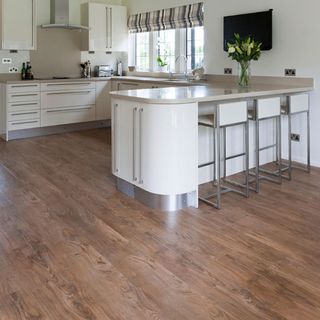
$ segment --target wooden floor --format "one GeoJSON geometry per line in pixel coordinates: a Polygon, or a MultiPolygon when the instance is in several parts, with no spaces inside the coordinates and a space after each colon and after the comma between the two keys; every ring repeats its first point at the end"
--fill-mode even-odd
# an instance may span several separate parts
{"type": "Polygon", "coordinates": [[[292,182],[284,182],[282,186],[263,182],[261,193],[246,199],[231,194],[223,196],[223,209],[218,211],[204,204],[198,209],[189,209],[174,213],[164,213],[152,210],[117,192],[114,179],[110,173],[111,161],[110,130],[103,129],[16,141],[8,143],[0,142],[0,320],[26,319],[31,320],[47,319],[54,320],[91,319],[116,320],[168,319],[182,320],[219,319],[242,320],[270,319],[320,320],[320,169],[313,169],[311,175],[294,170],[292,182]]]}

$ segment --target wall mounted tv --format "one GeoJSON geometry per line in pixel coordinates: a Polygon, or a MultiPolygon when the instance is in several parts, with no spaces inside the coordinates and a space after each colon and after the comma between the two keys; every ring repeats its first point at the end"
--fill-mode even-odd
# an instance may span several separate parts
{"type": "Polygon", "coordinates": [[[230,16],[224,17],[224,50],[227,51],[227,43],[232,41],[234,38],[234,33],[239,33],[241,37],[251,36],[257,41],[262,42],[261,50],[272,50],[272,9],[271,9],[267,11],[253,13],[230,16]]]}

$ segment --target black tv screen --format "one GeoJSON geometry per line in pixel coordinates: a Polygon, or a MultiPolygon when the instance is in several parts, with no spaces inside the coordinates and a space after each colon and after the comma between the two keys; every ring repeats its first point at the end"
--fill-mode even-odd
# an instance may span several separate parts
{"type": "Polygon", "coordinates": [[[227,43],[233,41],[234,37],[234,33],[238,33],[242,37],[251,36],[255,41],[262,42],[261,50],[268,50],[272,49],[272,9],[271,9],[267,11],[253,13],[230,16],[224,17],[224,50],[227,51],[227,43]]]}

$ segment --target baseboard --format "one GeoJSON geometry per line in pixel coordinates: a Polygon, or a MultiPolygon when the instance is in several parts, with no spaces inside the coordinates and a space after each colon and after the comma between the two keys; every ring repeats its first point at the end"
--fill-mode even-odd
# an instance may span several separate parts
{"type": "Polygon", "coordinates": [[[27,138],[57,134],[78,131],[101,128],[110,127],[111,125],[111,120],[103,120],[101,121],[96,121],[81,123],[72,124],[55,126],[40,128],[27,129],[14,131],[10,131],[8,134],[8,140],[22,139],[27,138]]]}

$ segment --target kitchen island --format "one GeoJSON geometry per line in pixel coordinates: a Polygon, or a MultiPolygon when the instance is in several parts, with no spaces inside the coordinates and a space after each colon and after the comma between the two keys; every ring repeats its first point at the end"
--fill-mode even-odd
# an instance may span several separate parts
{"type": "MultiPolygon", "coordinates": [[[[204,179],[199,177],[198,162],[199,157],[198,148],[200,133],[198,136],[198,115],[208,115],[213,114],[216,106],[220,103],[235,101],[246,101],[249,105],[255,99],[261,97],[272,97],[279,96],[284,98],[289,95],[307,93],[313,90],[313,85],[311,81],[302,82],[300,86],[284,84],[257,84],[247,88],[239,88],[231,84],[223,83],[209,84],[205,86],[173,87],[154,89],[131,90],[111,92],[112,102],[112,170],[117,179],[118,189],[128,195],[133,197],[151,207],[171,211],[191,206],[198,207],[198,184],[212,180],[208,172],[204,179]]],[[[235,148],[242,141],[231,146],[235,148]]]]}

